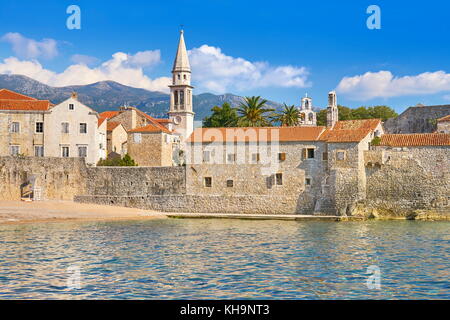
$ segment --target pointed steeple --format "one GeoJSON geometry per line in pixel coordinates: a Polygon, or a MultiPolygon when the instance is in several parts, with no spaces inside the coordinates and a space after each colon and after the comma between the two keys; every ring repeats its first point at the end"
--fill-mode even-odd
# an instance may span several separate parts
{"type": "Polygon", "coordinates": [[[180,32],[180,38],[178,46],[178,48],[176,56],[174,63],[172,72],[189,72],[191,71],[189,62],[185,43],[183,34],[184,32],[182,29],[180,32]]]}

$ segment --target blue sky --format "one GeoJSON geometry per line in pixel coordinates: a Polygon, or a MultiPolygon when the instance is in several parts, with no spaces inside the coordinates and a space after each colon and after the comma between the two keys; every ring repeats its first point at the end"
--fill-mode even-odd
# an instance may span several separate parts
{"type": "Polygon", "coordinates": [[[338,89],[338,103],[352,107],[387,104],[399,111],[416,104],[450,104],[450,43],[448,34],[450,29],[450,4],[446,1],[328,1],[227,1],[223,0],[155,1],[17,1],[2,0],[0,40],[0,73],[22,73],[54,86],[89,83],[108,78],[129,85],[155,90],[164,90],[169,77],[178,40],[180,25],[184,25],[186,42],[190,55],[196,93],[206,92],[221,93],[230,92],[241,95],[260,95],[275,101],[298,105],[306,92],[313,97],[315,106],[325,107],[328,90],[338,89]],[[66,27],[67,7],[74,4],[81,8],[81,30],[70,30],[66,27]],[[377,4],[381,10],[381,30],[369,30],[366,25],[368,5],[377,4]]]}

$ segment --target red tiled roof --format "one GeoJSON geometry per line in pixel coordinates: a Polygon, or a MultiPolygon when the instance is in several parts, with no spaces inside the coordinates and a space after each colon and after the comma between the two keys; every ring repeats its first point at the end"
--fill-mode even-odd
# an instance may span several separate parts
{"type": "Polygon", "coordinates": [[[450,115],[448,115],[446,116],[441,118],[436,121],[438,122],[449,122],[450,120],[450,115]]]}
{"type": "Polygon", "coordinates": [[[119,122],[112,121],[108,121],[107,126],[107,131],[111,131],[113,130],[120,125],[122,124],[119,122]]]}
{"type": "Polygon", "coordinates": [[[118,111],[106,111],[99,114],[100,117],[109,119],[116,116],[121,112],[118,111]]]}
{"type": "Polygon", "coordinates": [[[0,110],[8,110],[31,111],[44,111],[48,110],[51,104],[48,100],[16,100],[0,99],[0,110]]]}
{"type": "Polygon", "coordinates": [[[170,119],[162,119],[154,118],[157,122],[162,123],[172,123],[172,120],[170,119]]]}
{"type": "Polygon", "coordinates": [[[427,133],[425,134],[386,134],[382,135],[380,145],[383,146],[397,147],[410,146],[450,146],[450,134],[440,133],[427,133]]]}
{"type": "Polygon", "coordinates": [[[197,128],[187,140],[187,142],[201,142],[205,143],[214,142],[247,142],[270,141],[316,141],[325,129],[325,127],[320,126],[318,127],[249,127],[227,128],[197,128]]]}
{"type": "Polygon", "coordinates": [[[167,133],[172,133],[171,131],[167,129],[164,125],[160,124],[156,119],[152,117],[140,110],[136,108],[135,107],[136,112],[145,117],[156,127],[160,129],[160,131],[167,133]]]}
{"type": "Polygon", "coordinates": [[[106,119],[107,121],[107,118],[101,117],[98,119],[98,126],[99,128],[106,119]]]}
{"type": "Polygon", "coordinates": [[[381,119],[363,119],[359,120],[352,120],[338,121],[332,129],[328,129],[324,132],[320,138],[321,141],[325,141],[331,143],[359,142],[376,129],[381,122],[381,119]]]}
{"type": "Polygon", "coordinates": [[[158,127],[152,124],[149,124],[149,125],[142,127],[133,129],[128,131],[128,132],[133,133],[156,133],[164,131],[162,130],[158,127]]]}
{"type": "Polygon", "coordinates": [[[37,100],[37,99],[21,94],[7,89],[0,89],[0,99],[13,100],[37,100]]]}

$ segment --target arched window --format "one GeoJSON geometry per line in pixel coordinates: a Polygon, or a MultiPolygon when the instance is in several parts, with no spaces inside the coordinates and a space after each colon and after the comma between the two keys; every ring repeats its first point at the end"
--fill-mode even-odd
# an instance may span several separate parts
{"type": "Polygon", "coordinates": [[[312,113],[309,113],[309,117],[308,115],[309,119],[309,121],[313,121],[314,116],[313,115],[312,113]]]}
{"type": "Polygon", "coordinates": [[[179,105],[178,96],[178,90],[175,90],[174,93],[174,101],[175,109],[177,109],[178,103],[179,105]]]}

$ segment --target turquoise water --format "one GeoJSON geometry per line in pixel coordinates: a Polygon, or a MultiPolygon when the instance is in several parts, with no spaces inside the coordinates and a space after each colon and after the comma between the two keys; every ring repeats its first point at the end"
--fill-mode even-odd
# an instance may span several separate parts
{"type": "Polygon", "coordinates": [[[42,223],[37,224],[0,226],[0,299],[57,299],[134,299],[322,299],[407,299],[450,299],[450,222],[438,222],[389,221],[385,222],[312,222],[168,219],[136,222],[42,223]],[[366,284],[368,276],[367,269],[372,264],[380,269],[380,289],[369,289],[366,284]],[[72,266],[80,269],[80,289],[67,287],[68,268],[72,266]]]}

